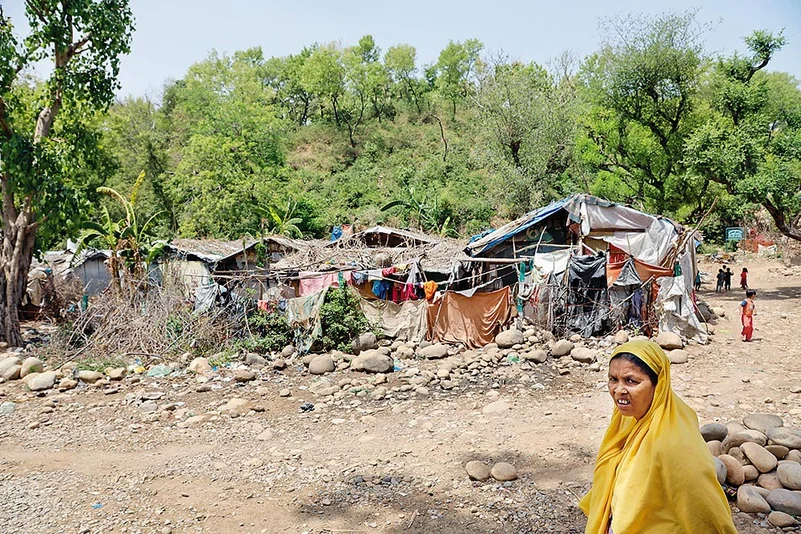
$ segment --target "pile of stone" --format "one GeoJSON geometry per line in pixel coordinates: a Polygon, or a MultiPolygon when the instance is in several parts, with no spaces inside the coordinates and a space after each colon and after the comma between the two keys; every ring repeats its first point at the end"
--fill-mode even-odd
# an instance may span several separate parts
{"type": "Polygon", "coordinates": [[[715,460],[719,483],[737,489],[737,507],[744,513],[766,514],[770,523],[781,528],[798,526],[799,522],[793,516],[801,516],[801,429],[785,427],[782,418],[769,414],[752,414],[743,418],[742,422],[714,423],[703,425],[700,430],[715,460]]]}

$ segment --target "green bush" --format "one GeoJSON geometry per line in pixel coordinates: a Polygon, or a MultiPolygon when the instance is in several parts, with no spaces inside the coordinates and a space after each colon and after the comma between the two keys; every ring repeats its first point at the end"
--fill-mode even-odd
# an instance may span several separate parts
{"type": "Polygon", "coordinates": [[[351,350],[351,342],[353,338],[362,333],[369,331],[370,326],[359,305],[359,298],[355,291],[347,287],[336,289],[332,288],[327,292],[325,300],[320,310],[320,314],[322,329],[321,345],[326,350],[336,349],[347,352],[351,350]]]}
{"type": "Polygon", "coordinates": [[[252,337],[244,339],[241,343],[242,347],[250,351],[263,353],[275,350],[279,350],[292,342],[293,334],[292,330],[287,322],[285,315],[276,310],[270,311],[256,310],[247,317],[248,324],[252,337]]]}

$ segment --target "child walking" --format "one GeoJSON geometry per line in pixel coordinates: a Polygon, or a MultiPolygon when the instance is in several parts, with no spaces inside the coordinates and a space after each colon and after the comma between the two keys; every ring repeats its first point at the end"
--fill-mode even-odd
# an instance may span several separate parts
{"type": "Polygon", "coordinates": [[[723,269],[721,268],[718,272],[716,279],[717,280],[715,292],[720,292],[723,290],[725,279],[725,274],[723,269]]]}
{"type": "Polygon", "coordinates": [[[741,272],[740,281],[741,289],[746,290],[748,289],[747,276],[748,278],[748,269],[744,267],[741,272]]]}
{"type": "Polygon", "coordinates": [[[746,299],[741,302],[741,320],[743,327],[741,334],[743,338],[743,341],[749,342],[752,340],[753,330],[753,317],[756,313],[754,299],[756,295],[756,291],[750,289],[746,291],[746,299]]]}

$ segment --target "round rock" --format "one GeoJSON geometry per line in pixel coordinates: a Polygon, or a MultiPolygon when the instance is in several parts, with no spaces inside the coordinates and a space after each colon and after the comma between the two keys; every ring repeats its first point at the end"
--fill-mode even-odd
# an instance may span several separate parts
{"type": "Polygon", "coordinates": [[[672,332],[660,332],[660,334],[656,337],[655,342],[662,348],[666,350],[683,349],[683,342],[680,336],[672,332]]]}
{"type": "Polygon", "coordinates": [[[54,371],[45,372],[39,373],[27,383],[28,387],[31,391],[42,391],[52,389],[56,383],[57,375],[58,374],[54,371]]]}
{"type": "Polygon", "coordinates": [[[728,436],[728,429],[725,425],[718,423],[709,423],[700,427],[700,432],[706,442],[717,440],[722,442],[728,436]]]}
{"type": "Polygon", "coordinates": [[[492,466],[491,475],[495,480],[500,481],[511,481],[517,479],[517,473],[515,467],[508,463],[504,462],[499,462],[492,466]]]}
{"type": "Polygon", "coordinates": [[[556,342],[551,352],[552,356],[556,357],[560,357],[568,355],[572,351],[575,346],[574,343],[568,340],[563,339],[556,342]]]}
{"type": "Polygon", "coordinates": [[[328,354],[324,355],[320,355],[313,358],[309,364],[309,373],[315,375],[320,375],[334,371],[336,367],[332,358],[328,354]]]}
{"type": "Polygon", "coordinates": [[[90,383],[91,384],[101,380],[104,376],[101,372],[87,370],[83,370],[78,372],[78,379],[86,383],[90,383]]]}
{"type": "Polygon", "coordinates": [[[235,381],[240,382],[248,382],[254,380],[256,377],[256,372],[249,370],[241,369],[234,372],[234,377],[235,381]]]}
{"type": "Polygon", "coordinates": [[[723,461],[716,457],[715,456],[714,460],[716,471],[716,475],[719,483],[724,484],[726,480],[727,476],[727,469],[726,465],[723,461]]]}
{"type": "Polygon", "coordinates": [[[720,456],[722,453],[721,446],[721,442],[716,440],[707,441],[707,445],[712,456],[715,457],[720,456]]]}
{"type": "Polygon", "coordinates": [[[791,461],[801,464],[801,451],[797,450],[790,450],[787,455],[785,459],[791,461]]]}
{"type": "Polygon", "coordinates": [[[763,447],[755,443],[749,443],[743,443],[740,448],[744,454],[757,469],[762,473],[766,473],[771,471],[776,468],[778,462],[777,458],[763,447]]]}
{"type": "Polygon", "coordinates": [[[718,457],[725,465],[727,471],[726,478],[726,482],[731,485],[738,486],[742,485],[745,481],[745,477],[742,466],[739,460],[727,454],[724,454],[718,457]]]}
{"type": "Polygon", "coordinates": [[[755,490],[753,486],[747,485],[742,485],[738,488],[737,495],[737,506],[742,512],[751,513],[769,513],[771,508],[767,501],[755,490]]]}
{"type": "Polygon", "coordinates": [[[767,445],[765,448],[779,460],[786,458],[789,452],[789,448],[781,445],[767,445]]]}
{"type": "Polygon", "coordinates": [[[510,348],[516,345],[524,343],[525,340],[522,332],[514,328],[499,333],[495,339],[495,343],[501,348],[510,348]]]}
{"type": "Polygon", "coordinates": [[[782,488],[781,482],[780,482],[776,473],[766,473],[760,475],[756,483],[761,487],[771,491],[782,488]]]}
{"type": "Polygon", "coordinates": [[[439,359],[444,358],[448,355],[448,351],[449,347],[444,344],[437,343],[424,348],[419,351],[420,355],[428,359],[439,359]]]}
{"type": "Polygon", "coordinates": [[[671,364],[686,364],[689,358],[689,353],[685,351],[680,349],[675,349],[677,350],[672,350],[667,354],[671,364]]]}
{"type": "Polygon", "coordinates": [[[760,474],[758,470],[755,466],[751,465],[744,465],[743,470],[746,482],[757,480],[760,474]]]}
{"type": "Polygon", "coordinates": [[[767,501],[773,509],[793,515],[801,515],[801,493],[794,492],[786,489],[774,489],[768,496],[767,501]]]}
{"type": "Polygon", "coordinates": [[[793,429],[787,429],[780,427],[774,427],[766,430],[766,434],[769,440],[777,445],[783,446],[789,449],[801,449],[801,435],[798,435],[791,430],[793,429]]]}
{"type": "Polygon", "coordinates": [[[544,363],[547,359],[548,356],[546,351],[541,349],[536,349],[523,354],[525,360],[530,361],[537,363],[544,363]]]}
{"type": "Polygon", "coordinates": [[[768,521],[774,526],[781,528],[793,527],[798,525],[798,521],[793,517],[786,513],[778,511],[772,511],[768,517],[768,521]]]}
{"type": "Polygon", "coordinates": [[[777,469],[777,476],[781,484],[786,488],[793,490],[801,490],[801,464],[787,461],[780,464],[777,469]]]}
{"type": "Polygon", "coordinates": [[[486,464],[480,461],[475,460],[467,462],[465,469],[470,479],[483,482],[489,479],[491,474],[490,469],[486,464]]]}
{"type": "Polygon", "coordinates": [[[627,342],[629,340],[629,336],[628,332],[624,330],[619,330],[614,336],[614,342],[618,344],[622,344],[627,342]]]}
{"type": "Polygon", "coordinates": [[[775,415],[769,414],[751,414],[743,417],[743,422],[744,426],[750,429],[759,431],[763,433],[766,433],[768,429],[775,428],[784,426],[781,418],[775,415]]]}
{"type": "Polygon", "coordinates": [[[596,361],[597,354],[594,350],[584,347],[574,347],[570,353],[572,359],[581,363],[590,364],[596,361]]]}
{"type": "Polygon", "coordinates": [[[28,357],[22,362],[20,372],[20,377],[24,377],[32,373],[42,373],[44,365],[42,361],[35,357],[28,357]]]}

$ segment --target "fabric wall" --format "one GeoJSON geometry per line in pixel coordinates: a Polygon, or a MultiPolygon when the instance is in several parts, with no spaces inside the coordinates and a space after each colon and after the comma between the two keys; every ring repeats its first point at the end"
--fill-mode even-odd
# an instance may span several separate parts
{"type": "Polygon", "coordinates": [[[295,331],[295,346],[301,352],[306,352],[310,347],[314,340],[318,338],[322,331],[322,327],[320,319],[320,309],[325,299],[327,288],[311,295],[303,296],[287,300],[286,314],[287,322],[295,331]]]}
{"type": "Polygon", "coordinates": [[[428,336],[429,340],[464,344],[470,348],[478,348],[493,342],[496,335],[509,320],[512,313],[512,302],[510,288],[506,287],[496,291],[475,294],[469,297],[450,291],[445,292],[428,307],[428,336]]]}
{"type": "Polygon", "coordinates": [[[400,338],[412,341],[423,341],[427,331],[427,300],[407,301],[398,304],[391,301],[373,300],[362,298],[360,302],[360,306],[365,316],[371,324],[377,325],[383,335],[394,338],[400,338]]]}
{"type": "Polygon", "coordinates": [[[603,322],[607,317],[608,301],[606,271],[606,257],[604,253],[590,256],[574,256],[569,265],[568,282],[569,286],[568,299],[568,331],[581,334],[585,338],[589,337],[604,330],[603,322]]]}

